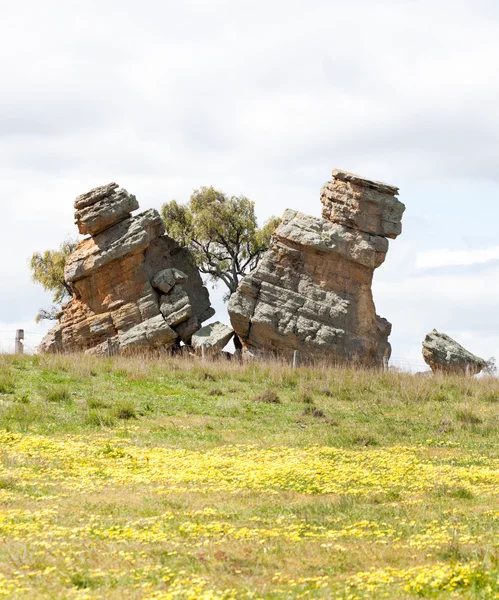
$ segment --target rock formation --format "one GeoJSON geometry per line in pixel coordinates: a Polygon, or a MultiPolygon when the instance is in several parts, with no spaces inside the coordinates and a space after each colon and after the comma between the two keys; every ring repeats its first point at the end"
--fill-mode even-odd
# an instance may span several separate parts
{"type": "Polygon", "coordinates": [[[234,331],[226,325],[218,321],[203,327],[192,336],[192,348],[200,355],[204,344],[207,353],[214,354],[223,350],[223,349],[233,337],[234,331]]]}
{"type": "Polygon", "coordinates": [[[289,358],[295,349],[300,352],[300,359],[319,358],[340,362],[353,361],[369,365],[382,363],[390,354],[389,338],[391,324],[376,315],[371,288],[374,270],[383,263],[388,249],[388,238],[395,238],[401,231],[401,220],[405,207],[395,196],[399,188],[334,169],[332,180],[322,187],[321,196],[323,218],[316,218],[288,209],[274,234],[272,244],[254,272],[244,278],[230,300],[229,309],[232,325],[246,352],[272,354],[289,358]]]}
{"type": "Polygon", "coordinates": [[[446,334],[434,330],[426,336],[423,342],[423,357],[434,373],[437,372],[448,374],[465,375],[474,375],[480,373],[487,365],[485,360],[471,353],[446,334]]]}
{"type": "Polygon", "coordinates": [[[135,216],[130,213],[140,207],[135,197],[114,183],[91,190],[75,199],[75,218],[80,234],[89,234],[79,245],[66,264],[65,278],[73,290],[73,298],[63,306],[58,323],[41,342],[39,350],[47,352],[67,352],[84,351],[94,355],[155,348],[168,348],[180,342],[190,343],[191,337],[214,312],[210,305],[209,296],[189,251],[185,248],[180,248],[174,240],[165,235],[164,223],[156,210],[148,210],[135,216]]]}

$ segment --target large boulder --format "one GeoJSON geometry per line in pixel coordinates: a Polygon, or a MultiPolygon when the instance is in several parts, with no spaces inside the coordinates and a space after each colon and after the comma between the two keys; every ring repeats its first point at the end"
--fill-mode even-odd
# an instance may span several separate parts
{"type": "Polygon", "coordinates": [[[290,358],[295,350],[300,351],[300,360],[321,358],[337,362],[356,362],[367,365],[381,365],[390,355],[391,350],[388,338],[391,331],[391,324],[376,315],[371,288],[374,270],[384,262],[388,247],[388,237],[396,237],[401,231],[400,220],[405,207],[395,196],[398,191],[396,187],[366,179],[344,171],[334,170],[333,179],[320,190],[324,218],[316,218],[288,209],[274,234],[270,249],[265,253],[256,270],[244,278],[228,303],[231,323],[245,350],[253,354],[269,354],[290,358]]]}
{"type": "Polygon", "coordinates": [[[395,196],[398,192],[398,188],[381,182],[370,180],[342,170],[334,169],[332,180],[324,185],[321,191],[321,201],[323,205],[322,215],[326,219],[366,233],[389,238],[396,238],[402,231],[401,221],[405,207],[395,196]]]}
{"type": "Polygon", "coordinates": [[[222,323],[217,321],[203,327],[192,336],[192,348],[199,354],[201,354],[203,345],[204,345],[208,353],[215,353],[221,351],[233,337],[234,333],[233,329],[222,323]]]}
{"type": "Polygon", "coordinates": [[[423,357],[434,373],[439,373],[462,375],[474,375],[480,373],[487,365],[485,360],[471,353],[448,335],[434,330],[428,334],[423,342],[423,357]]]}
{"type": "Polygon", "coordinates": [[[75,220],[80,234],[84,234],[94,235],[102,231],[121,220],[129,217],[132,212],[140,207],[135,196],[131,195],[124,189],[119,189],[118,184],[112,183],[94,189],[77,197],[74,203],[75,211],[75,220]]]}
{"type": "Polygon", "coordinates": [[[65,278],[73,290],[73,298],[62,307],[58,323],[41,342],[39,350],[47,352],[71,352],[82,351],[93,354],[103,354],[157,348],[169,348],[181,342],[190,343],[192,334],[200,328],[202,323],[214,314],[208,294],[192,256],[186,248],[180,248],[173,239],[165,235],[164,223],[156,210],[148,210],[134,217],[129,212],[139,207],[136,198],[113,183],[93,190],[78,197],[75,202],[76,218],[80,233],[90,233],[78,246],[66,263],[65,278]]]}

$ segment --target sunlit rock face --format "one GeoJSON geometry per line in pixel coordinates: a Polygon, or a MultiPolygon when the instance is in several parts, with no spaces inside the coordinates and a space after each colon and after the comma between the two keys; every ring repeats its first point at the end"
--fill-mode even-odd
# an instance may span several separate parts
{"type": "Polygon", "coordinates": [[[158,348],[169,348],[181,342],[190,343],[191,337],[214,312],[210,305],[209,294],[203,283],[189,251],[178,246],[175,241],[166,235],[163,221],[156,210],[148,210],[135,216],[130,213],[140,207],[135,197],[114,183],[94,189],[75,200],[75,220],[80,233],[90,235],[78,245],[66,264],[65,278],[73,290],[73,298],[63,306],[58,323],[41,342],[39,350],[47,352],[71,352],[82,351],[92,354],[102,354],[158,348]]]}
{"type": "Polygon", "coordinates": [[[391,349],[388,340],[392,324],[377,315],[372,294],[373,271],[384,262],[388,247],[388,238],[396,238],[401,232],[401,220],[405,207],[396,197],[399,188],[334,169],[332,180],[321,189],[322,218],[316,218],[288,209],[274,234],[272,244],[254,272],[244,278],[229,303],[231,323],[246,352],[253,354],[269,354],[289,359],[297,349],[303,359],[323,359],[339,362],[352,361],[368,365],[380,364],[390,356],[391,349]]]}

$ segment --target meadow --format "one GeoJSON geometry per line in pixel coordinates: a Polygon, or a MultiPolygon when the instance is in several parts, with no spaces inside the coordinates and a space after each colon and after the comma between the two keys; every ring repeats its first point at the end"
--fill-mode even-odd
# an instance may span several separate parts
{"type": "Polygon", "coordinates": [[[277,363],[238,364],[177,358],[152,359],[115,357],[101,359],[84,356],[0,356],[0,598],[156,599],[305,598],[499,598],[499,379],[446,378],[323,367],[294,369],[277,363]]]}

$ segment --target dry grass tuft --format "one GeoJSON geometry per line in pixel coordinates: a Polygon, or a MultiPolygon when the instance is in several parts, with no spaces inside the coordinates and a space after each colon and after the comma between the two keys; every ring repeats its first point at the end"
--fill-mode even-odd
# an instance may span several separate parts
{"type": "Polygon", "coordinates": [[[459,421],[465,425],[477,425],[483,423],[483,420],[470,408],[464,408],[456,411],[456,416],[459,421]]]}
{"type": "Polygon", "coordinates": [[[306,406],[303,412],[303,415],[306,415],[311,416],[317,418],[326,418],[326,414],[320,409],[312,405],[308,405],[310,406],[306,406]]]}
{"type": "Polygon", "coordinates": [[[39,393],[41,397],[45,400],[49,402],[58,403],[70,403],[72,400],[71,388],[67,385],[63,384],[48,384],[41,387],[39,393]]]}
{"type": "Polygon", "coordinates": [[[281,402],[280,398],[275,391],[270,389],[267,389],[261,394],[253,397],[252,400],[254,402],[260,402],[270,404],[280,404],[281,402]]]}
{"type": "Polygon", "coordinates": [[[8,367],[5,366],[0,368],[0,394],[13,394],[15,391],[15,382],[12,370],[8,367]]]}
{"type": "Polygon", "coordinates": [[[137,414],[135,406],[130,402],[124,401],[120,401],[115,407],[113,411],[114,416],[119,419],[126,420],[137,419],[137,414]]]}

